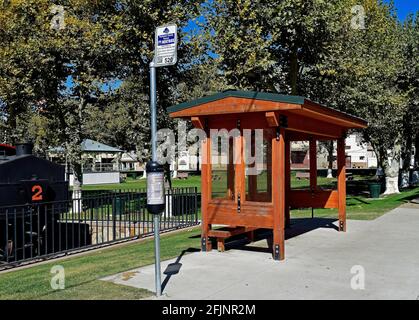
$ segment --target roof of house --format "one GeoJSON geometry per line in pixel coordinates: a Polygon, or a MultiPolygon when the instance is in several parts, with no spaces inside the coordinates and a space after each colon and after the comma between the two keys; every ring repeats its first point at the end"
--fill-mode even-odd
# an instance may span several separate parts
{"type": "MultiPolygon", "coordinates": [[[[86,139],[81,143],[81,148],[83,152],[97,152],[112,153],[116,153],[123,152],[123,150],[95,141],[90,139],[86,139]]],[[[64,152],[64,148],[62,147],[57,147],[55,148],[51,148],[50,151],[57,152],[64,152]]]]}
{"type": "Polygon", "coordinates": [[[136,152],[132,151],[128,152],[124,152],[121,156],[120,162],[138,162],[138,158],[136,152]]]}
{"type": "Polygon", "coordinates": [[[107,152],[111,153],[113,152],[117,153],[118,152],[122,152],[123,150],[95,141],[90,139],[85,139],[82,143],[82,151],[89,152],[107,152]]]}

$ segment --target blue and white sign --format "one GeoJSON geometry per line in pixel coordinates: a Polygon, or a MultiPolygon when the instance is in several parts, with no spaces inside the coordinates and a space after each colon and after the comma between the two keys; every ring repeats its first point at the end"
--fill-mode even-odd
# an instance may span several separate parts
{"type": "Polygon", "coordinates": [[[177,30],[177,26],[175,24],[162,26],[156,28],[155,41],[155,54],[154,61],[155,67],[159,67],[172,65],[176,64],[177,60],[177,45],[178,41],[177,30]]]}

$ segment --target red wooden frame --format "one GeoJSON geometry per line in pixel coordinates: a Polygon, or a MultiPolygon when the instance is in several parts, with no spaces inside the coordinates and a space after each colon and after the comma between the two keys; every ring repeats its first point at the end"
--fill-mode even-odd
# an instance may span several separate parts
{"type": "MultiPolygon", "coordinates": [[[[273,230],[273,255],[276,260],[285,259],[285,227],[290,225],[290,208],[337,208],[339,213],[339,231],[346,231],[346,185],[345,162],[345,136],[348,129],[355,128],[365,128],[367,124],[365,121],[306,100],[303,104],[232,97],[227,97],[174,111],[169,116],[190,119],[196,128],[205,129],[208,137],[211,129],[234,129],[240,124],[241,135],[235,138],[235,146],[239,151],[240,161],[234,165],[235,182],[234,187],[234,199],[212,199],[211,154],[211,140],[207,137],[202,143],[202,183],[201,187],[202,197],[202,249],[206,251],[211,250],[210,235],[214,236],[213,225],[223,225],[240,230],[248,230],[245,228],[268,228],[273,230]],[[271,137],[272,145],[272,166],[271,171],[272,191],[272,202],[246,201],[245,166],[243,158],[244,142],[243,129],[264,129],[273,127],[277,133],[271,137]],[[318,140],[337,140],[338,178],[338,190],[320,190],[317,186],[317,172],[316,145],[318,140]],[[310,190],[291,190],[290,175],[290,142],[299,141],[310,141],[310,190]],[[281,121],[281,117],[286,117],[287,121],[286,127],[281,121]],[[240,209],[238,212],[238,195],[240,195],[240,209]]],[[[229,174],[233,174],[233,165],[228,168],[229,174]]]]}

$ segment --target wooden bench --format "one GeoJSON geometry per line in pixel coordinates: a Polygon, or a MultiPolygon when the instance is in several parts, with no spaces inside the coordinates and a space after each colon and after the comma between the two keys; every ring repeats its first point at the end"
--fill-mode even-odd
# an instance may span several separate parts
{"type": "Polygon", "coordinates": [[[305,172],[297,171],[296,174],[296,178],[297,180],[306,179],[310,179],[310,174],[309,172],[305,172]]]}
{"type": "Polygon", "coordinates": [[[249,241],[253,242],[254,240],[254,231],[258,228],[248,227],[225,227],[220,229],[210,230],[207,237],[211,237],[216,238],[217,242],[217,248],[219,252],[224,252],[225,250],[225,240],[233,236],[246,233],[249,240],[249,241]]]}

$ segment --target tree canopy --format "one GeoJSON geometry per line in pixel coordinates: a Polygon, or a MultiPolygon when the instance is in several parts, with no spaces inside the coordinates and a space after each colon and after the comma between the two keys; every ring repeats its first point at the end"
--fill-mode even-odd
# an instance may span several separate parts
{"type": "Polygon", "coordinates": [[[177,22],[180,31],[179,64],[158,70],[159,127],[171,127],[175,125],[167,116],[165,110],[168,106],[229,88],[245,89],[303,95],[332,107],[355,114],[368,120],[370,126],[362,132],[363,138],[373,146],[381,165],[389,176],[394,176],[399,158],[408,159],[414,142],[419,146],[418,123],[418,16],[411,15],[402,23],[397,18],[393,4],[375,0],[287,0],[277,1],[255,0],[204,0],[200,1],[152,0],[123,0],[101,1],[75,0],[52,1],[44,0],[12,0],[3,2],[0,17],[0,125],[2,141],[11,143],[28,139],[34,140],[38,152],[42,154],[51,146],[64,146],[70,159],[78,172],[81,157],[80,142],[87,137],[128,150],[135,150],[142,161],[149,157],[149,64],[153,57],[153,40],[155,27],[168,22],[177,22]]]}

